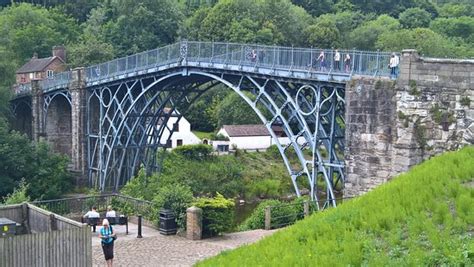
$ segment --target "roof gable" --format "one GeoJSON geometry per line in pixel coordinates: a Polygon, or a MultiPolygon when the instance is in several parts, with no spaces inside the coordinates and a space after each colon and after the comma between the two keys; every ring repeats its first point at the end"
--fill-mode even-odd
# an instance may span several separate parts
{"type": "Polygon", "coordinates": [[[54,60],[60,60],[63,64],[64,62],[61,58],[54,56],[53,57],[43,58],[37,59],[33,58],[25,64],[19,69],[18,69],[16,73],[18,74],[23,73],[27,73],[44,71],[47,66],[51,64],[54,60]]]}
{"type": "Polygon", "coordinates": [[[251,125],[224,125],[223,127],[229,136],[230,137],[235,137],[254,136],[270,136],[270,134],[267,129],[264,125],[260,125],[255,124],[251,125]]]}

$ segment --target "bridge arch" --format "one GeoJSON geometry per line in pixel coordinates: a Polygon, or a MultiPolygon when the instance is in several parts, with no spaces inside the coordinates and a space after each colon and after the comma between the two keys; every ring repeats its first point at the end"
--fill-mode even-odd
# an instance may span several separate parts
{"type": "MultiPolygon", "coordinates": [[[[92,109],[92,103],[99,103],[100,108],[98,125],[100,129],[96,133],[92,130],[88,132],[89,155],[89,172],[90,182],[103,190],[108,187],[116,188],[130,179],[141,163],[151,169],[160,167],[155,156],[159,148],[166,148],[166,141],[161,138],[166,130],[170,139],[175,129],[169,129],[166,123],[173,114],[173,110],[179,107],[178,120],[201,94],[218,84],[223,84],[236,93],[252,108],[271,134],[282,156],[286,167],[290,175],[296,192],[299,196],[303,185],[307,185],[312,199],[323,198],[322,206],[335,205],[335,197],[333,188],[338,181],[343,178],[343,166],[328,162],[337,158],[336,149],[344,149],[332,138],[339,129],[334,122],[330,125],[328,117],[336,114],[338,103],[344,100],[340,96],[345,86],[333,87],[328,84],[296,80],[276,80],[269,77],[240,73],[219,73],[197,69],[179,68],[162,76],[136,78],[132,80],[125,80],[118,83],[95,87],[90,90],[87,106],[92,109]],[[281,144],[271,126],[279,124],[290,139],[289,144],[281,144]],[[298,97],[299,89],[307,86],[315,88],[311,93],[316,94],[311,97],[302,92],[298,97]],[[296,153],[297,162],[290,162],[289,153],[296,153]],[[301,111],[302,106],[312,110],[311,115],[301,111]],[[326,150],[327,156],[322,155],[321,149],[326,150]],[[324,138],[317,138],[322,133],[324,138]]],[[[88,129],[94,128],[88,124],[88,129]]]]}
{"type": "Polygon", "coordinates": [[[71,98],[69,94],[69,93],[61,92],[45,96],[43,110],[44,108],[44,129],[47,134],[46,137],[47,142],[50,143],[54,151],[61,153],[70,157],[72,156],[72,121],[71,98]]]}
{"type": "Polygon", "coordinates": [[[22,133],[27,135],[32,140],[32,111],[31,100],[23,98],[13,104],[12,111],[15,118],[12,123],[12,128],[22,133]]]}

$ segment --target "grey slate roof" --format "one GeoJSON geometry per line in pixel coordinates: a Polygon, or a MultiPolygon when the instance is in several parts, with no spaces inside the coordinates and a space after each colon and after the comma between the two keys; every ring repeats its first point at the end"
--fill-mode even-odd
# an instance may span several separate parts
{"type": "Polygon", "coordinates": [[[50,57],[46,58],[41,58],[37,59],[33,58],[19,69],[18,69],[16,73],[18,74],[23,73],[27,73],[44,71],[45,68],[56,58],[57,58],[64,63],[59,57],[50,57]]]}
{"type": "Polygon", "coordinates": [[[230,137],[249,136],[270,136],[270,134],[264,125],[257,125],[253,124],[255,125],[224,125],[223,127],[227,133],[230,137]]]}

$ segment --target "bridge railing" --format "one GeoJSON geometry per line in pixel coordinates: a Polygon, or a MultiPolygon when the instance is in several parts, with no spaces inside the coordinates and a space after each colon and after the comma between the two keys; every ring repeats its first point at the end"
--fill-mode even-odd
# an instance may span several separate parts
{"type": "Polygon", "coordinates": [[[68,86],[71,80],[71,71],[66,71],[64,72],[54,74],[51,78],[47,78],[43,80],[40,81],[40,85],[44,92],[60,88],[64,88],[68,86]]]}
{"type": "MultiPolygon", "coordinates": [[[[171,64],[185,65],[189,63],[205,64],[209,65],[218,64],[241,66],[248,66],[295,71],[312,72],[330,75],[335,74],[348,77],[355,75],[389,76],[388,65],[391,53],[350,50],[339,50],[340,60],[335,62],[336,51],[331,49],[301,48],[261,45],[229,43],[184,41],[128,56],[85,68],[87,83],[116,78],[136,72],[165,66],[171,64]],[[324,53],[324,60],[319,56],[324,53]],[[350,60],[345,60],[346,56],[350,60]]],[[[55,89],[62,86],[67,86],[70,80],[70,72],[56,74],[53,78],[41,82],[42,88],[46,91],[55,89]]]]}

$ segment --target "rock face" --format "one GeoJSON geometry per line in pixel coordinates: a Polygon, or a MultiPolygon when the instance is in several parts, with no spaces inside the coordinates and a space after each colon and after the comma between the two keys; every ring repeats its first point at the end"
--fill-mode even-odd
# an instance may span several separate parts
{"type": "Polygon", "coordinates": [[[456,60],[420,58],[415,50],[404,50],[402,56],[399,76],[397,80],[356,77],[346,84],[346,146],[345,157],[346,171],[345,196],[360,195],[387,181],[394,176],[430,157],[448,150],[455,150],[465,145],[474,143],[474,60],[456,60]]]}

